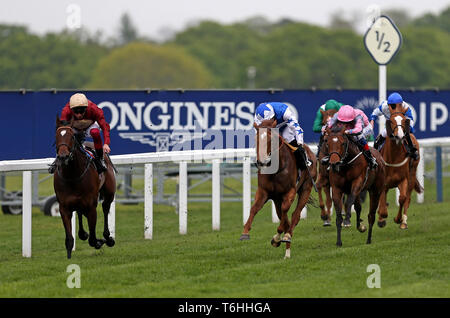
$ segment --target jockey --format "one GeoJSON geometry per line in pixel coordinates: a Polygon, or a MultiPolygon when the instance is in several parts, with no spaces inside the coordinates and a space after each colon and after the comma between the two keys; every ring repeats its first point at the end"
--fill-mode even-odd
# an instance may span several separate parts
{"type": "MultiPolygon", "coordinates": [[[[414,133],[414,122],[410,106],[409,104],[405,102],[400,94],[395,92],[388,96],[387,101],[383,101],[381,105],[374,109],[370,117],[370,122],[373,128],[375,119],[383,114],[388,122],[390,119],[390,113],[389,109],[390,107],[392,110],[399,109],[400,112],[402,108],[407,108],[405,115],[409,120],[410,133],[414,133]]],[[[416,160],[418,157],[418,152],[413,144],[410,136],[409,131],[405,132],[405,136],[407,143],[407,151],[409,156],[416,160]]],[[[386,127],[384,128],[380,135],[377,138],[375,143],[374,148],[379,149],[385,140],[387,135],[386,127]]]]}
{"type": "MultiPolygon", "coordinates": [[[[362,110],[356,109],[349,105],[343,105],[339,110],[328,123],[328,127],[330,128],[339,123],[343,123],[346,128],[345,133],[354,136],[348,136],[356,138],[356,143],[358,147],[362,152],[368,163],[370,169],[376,169],[378,165],[375,158],[371,154],[366,138],[373,134],[372,126],[369,124],[369,120],[362,110]]],[[[329,156],[322,158],[322,164],[328,164],[329,156]]]]}
{"type": "MultiPolygon", "coordinates": [[[[98,173],[106,172],[107,168],[103,156],[104,153],[110,154],[110,128],[104,117],[103,111],[96,104],[86,98],[88,97],[81,93],[76,93],[70,97],[69,102],[64,107],[61,114],[61,121],[69,121],[73,118],[75,120],[89,119],[95,122],[85,130],[85,137],[92,137],[94,143],[95,153],[96,155],[94,160],[98,173]],[[100,127],[103,132],[105,142],[103,144],[100,132],[100,127]]],[[[53,163],[49,170],[50,173],[54,173],[55,165],[53,163]]],[[[74,129],[75,133],[76,129],[74,129]]]]}
{"type": "Polygon", "coordinates": [[[322,127],[326,125],[322,125],[323,117],[321,110],[324,111],[331,110],[329,109],[334,109],[338,111],[343,104],[333,99],[331,99],[327,101],[326,100],[325,104],[321,105],[318,110],[313,124],[313,132],[320,133],[321,133],[317,151],[316,156],[318,158],[321,146],[322,146],[323,142],[323,131],[322,127]]]}
{"type": "Polygon", "coordinates": [[[275,118],[277,124],[276,128],[279,128],[280,134],[289,144],[298,148],[294,153],[296,158],[298,169],[305,170],[311,163],[307,158],[303,145],[303,131],[296,119],[286,104],[278,102],[271,102],[269,103],[261,103],[256,109],[254,121],[258,126],[265,120],[275,118]]]}

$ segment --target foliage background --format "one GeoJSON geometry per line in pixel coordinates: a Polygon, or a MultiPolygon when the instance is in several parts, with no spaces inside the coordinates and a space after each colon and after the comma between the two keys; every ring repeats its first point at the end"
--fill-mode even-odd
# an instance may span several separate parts
{"type": "MultiPolygon", "coordinates": [[[[80,89],[108,88],[113,89],[164,88],[263,88],[308,89],[312,87],[323,89],[339,87],[345,89],[372,89],[377,87],[377,66],[366,51],[363,42],[363,34],[358,33],[352,23],[336,13],[327,28],[286,19],[271,23],[263,17],[253,17],[237,23],[225,25],[212,21],[202,21],[185,29],[160,43],[140,35],[129,16],[125,13],[120,19],[117,37],[104,39],[99,32],[93,33],[83,29],[73,31],[65,30],[40,36],[32,33],[25,26],[9,25],[0,25],[0,89],[32,89],[55,88],[80,89]],[[256,72],[253,77],[247,72],[251,66],[256,72]]],[[[388,81],[390,89],[411,88],[450,88],[450,29],[450,7],[438,14],[426,14],[414,19],[410,18],[406,11],[394,10],[381,13],[389,15],[396,22],[403,36],[403,46],[388,67],[388,81]]]]}

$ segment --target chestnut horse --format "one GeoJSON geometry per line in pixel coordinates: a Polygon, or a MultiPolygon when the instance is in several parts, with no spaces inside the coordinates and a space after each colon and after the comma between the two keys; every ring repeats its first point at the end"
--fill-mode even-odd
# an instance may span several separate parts
{"type": "Polygon", "coordinates": [[[338,125],[330,129],[331,128],[327,128],[324,141],[326,149],[330,156],[329,162],[331,167],[329,174],[329,178],[332,189],[332,196],[336,214],[337,241],[336,246],[342,246],[341,236],[343,195],[347,194],[345,205],[346,216],[351,216],[351,207],[354,203],[356,214],[356,227],[361,233],[366,231],[366,227],[362,223],[360,216],[361,210],[360,193],[367,189],[370,197],[370,205],[368,217],[369,225],[367,244],[371,243],[372,235],[372,231],[379,200],[384,188],[385,178],[385,170],[384,163],[378,151],[371,148],[372,155],[376,158],[378,165],[377,169],[371,171],[368,167],[368,164],[358,147],[352,139],[344,133],[345,127],[338,125]]]}
{"type": "Polygon", "coordinates": [[[255,215],[260,211],[266,202],[270,199],[274,202],[277,215],[280,221],[277,231],[271,241],[272,246],[279,247],[282,241],[286,244],[285,258],[290,258],[290,247],[294,229],[299,221],[301,211],[308,202],[313,185],[313,179],[315,182],[317,171],[317,163],[314,154],[306,144],[303,145],[308,158],[312,163],[308,168],[309,172],[305,169],[299,176],[293,147],[286,142],[274,129],[277,123],[274,119],[263,121],[259,126],[254,124],[256,131],[256,143],[258,174],[258,186],[253,204],[250,211],[250,215],[244,227],[240,240],[250,240],[249,232],[255,215]],[[298,194],[297,204],[290,222],[287,214],[296,196],[298,194]]]}
{"type": "Polygon", "coordinates": [[[104,156],[107,164],[107,171],[99,175],[93,162],[90,156],[83,147],[73,129],[73,120],[70,122],[62,122],[57,115],[56,122],[56,134],[55,138],[56,152],[56,168],[54,174],[54,189],[59,205],[60,212],[66,235],[65,244],[67,252],[67,258],[70,259],[74,243],[71,220],[73,211],[78,213],[79,227],[78,235],[81,240],[85,240],[89,238],[89,245],[98,249],[105,243],[111,247],[116,243],[110,235],[108,224],[108,214],[115,195],[116,183],[112,164],[108,156],[104,156]],[[103,197],[104,229],[103,235],[105,240],[96,238],[97,206],[99,194],[103,197]],[[84,231],[82,220],[82,215],[88,218],[89,234],[84,231]]]}
{"type": "MultiPolygon", "coordinates": [[[[321,160],[325,155],[323,149],[325,146],[323,142],[320,150],[319,148],[318,155],[319,169],[318,180],[316,184],[318,191],[319,204],[321,211],[321,219],[324,221],[323,226],[331,226],[331,210],[332,204],[331,193],[331,189],[329,179],[328,165],[324,165],[320,164],[321,160]],[[324,190],[326,201],[326,203],[324,203],[322,195],[322,189],[324,190]]],[[[335,109],[331,109],[324,111],[321,108],[320,112],[322,113],[322,125],[327,124],[329,119],[333,117],[333,115],[338,111],[335,109]]]]}
{"type": "MultiPolygon", "coordinates": [[[[399,200],[399,208],[398,213],[394,220],[397,224],[400,224],[400,229],[407,229],[407,212],[410,202],[412,189],[416,190],[420,194],[423,190],[416,177],[416,172],[420,157],[416,160],[408,156],[405,147],[405,136],[409,131],[409,119],[405,117],[406,108],[397,111],[390,109],[391,115],[389,121],[386,121],[387,136],[384,145],[380,151],[386,166],[386,186],[381,196],[379,208],[378,212],[379,216],[378,225],[383,228],[386,224],[386,219],[388,215],[386,200],[387,192],[392,188],[398,187],[400,193],[399,200]]],[[[414,135],[410,134],[411,140],[418,151],[420,146],[414,135]]]]}

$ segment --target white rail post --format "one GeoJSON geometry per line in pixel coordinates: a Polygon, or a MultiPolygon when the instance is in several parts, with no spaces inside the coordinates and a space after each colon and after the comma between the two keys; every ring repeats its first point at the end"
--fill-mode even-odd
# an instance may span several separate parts
{"type": "Polygon", "coordinates": [[[220,192],[220,165],[221,159],[213,159],[212,162],[212,230],[220,230],[220,199],[221,201],[220,192]]]}
{"type": "Polygon", "coordinates": [[[76,245],[76,227],[77,213],[75,210],[72,214],[71,223],[72,231],[72,235],[74,239],[74,243],[73,246],[72,251],[75,251],[76,245]]]}
{"type": "MultiPolygon", "coordinates": [[[[420,156],[420,160],[417,168],[416,175],[420,185],[424,188],[424,182],[425,166],[424,149],[422,146],[419,151],[420,156]]],[[[417,196],[417,203],[423,203],[424,201],[424,190],[422,193],[418,193],[417,196]]]]}
{"type": "Polygon", "coordinates": [[[244,226],[247,221],[249,217],[250,213],[251,205],[251,174],[250,157],[244,157],[243,160],[243,220],[244,226]]]}
{"type": "Polygon", "coordinates": [[[27,257],[30,258],[32,253],[32,175],[31,171],[23,171],[22,197],[22,252],[23,257],[27,257]]]}
{"type": "Polygon", "coordinates": [[[108,227],[110,232],[110,236],[115,239],[116,237],[115,233],[116,233],[116,212],[116,204],[115,197],[111,204],[109,213],[108,218],[108,227]]]}
{"type": "Polygon", "coordinates": [[[305,205],[301,212],[300,217],[302,219],[306,219],[307,217],[307,206],[305,205]]]}
{"type": "Polygon", "coordinates": [[[152,164],[145,164],[144,181],[144,186],[145,190],[144,193],[144,239],[153,239],[153,169],[152,164]]]}
{"type": "Polygon", "coordinates": [[[273,223],[277,223],[280,222],[280,221],[277,214],[275,204],[273,200],[271,200],[272,214],[272,221],[273,223]]]}
{"type": "Polygon", "coordinates": [[[179,234],[187,234],[187,199],[188,195],[187,186],[187,162],[182,160],[179,164],[179,234]]]}

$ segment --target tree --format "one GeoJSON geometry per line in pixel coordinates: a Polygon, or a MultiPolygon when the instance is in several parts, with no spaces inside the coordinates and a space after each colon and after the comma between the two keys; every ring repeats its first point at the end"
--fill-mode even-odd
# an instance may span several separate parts
{"type": "Polygon", "coordinates": [[[186,53],[184,49],[174,46],[162,46],[145,43],[139,43],[135,42],[114,50],[107,56],[101,59],[95,71],[91,82],[88,88],[103,89],[129,89],[162,88],[166,89],[181,88],[192,89],[210,87],[212,81],[209,73],[202,63],[186,53]]]}
{"type": "Polygon", "coordinates": [[[99,58],[107,52],[106,48],[91,42],[83,43],[72,34],[67,32],[57,33],[49,33],[41,37],[30,33],[25,27],[0,25],[0,69],[0,89],[12,89],[25,88],[30,89],[53,88],[81,88],[90,80],[91,73],[99,58]]]}
{"type": "Polygon", "coordinates": [[[120,19],[119,34],[119,44],[121,45],[125,45],[136,40],[138,37],[138,32],[132,21],[132,20],[128,13],[123,13],[120,19]]]}

